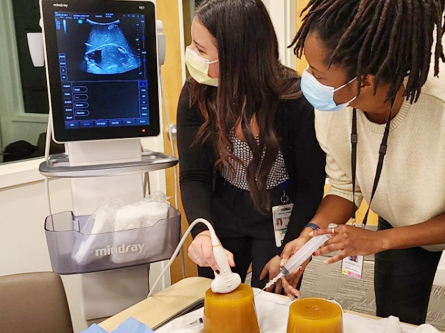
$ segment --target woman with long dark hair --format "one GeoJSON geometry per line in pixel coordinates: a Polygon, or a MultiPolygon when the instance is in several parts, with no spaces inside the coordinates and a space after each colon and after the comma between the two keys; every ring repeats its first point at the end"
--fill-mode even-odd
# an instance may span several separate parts
{"type": "MultiPolygon", "coordinates": [[[[268,280],[278,274],[281,249],[281,242],[275,241],[275,235],[281,233],[274,229],[272,208],[286,204],[294,203],[283,244],[297,236],[314,214],[322,198],[325,178],[325,157],[315,138],[313,109],[302,95],[299,87],[300,79],[294,71],[282,65],[279,60],[278,44],[272,23],[266,9],[260,0],[207,0],[198,9],[192,25],[192,44],[186,48],[186,63],[192,78],[185,84],[179,102],[177,119],[178,129],[178,146],[180,158],[180,182],[182,199],[189,224],[200,217],[210,221],[228,254],[228,259],[235,272],[239,273],[243,281],[252,264],[252,286],[263,287],[268,280]]],[[[198,225],[192,232],[194,239],[189,249],[189,257],[197,263],[200,276],[214,277],[212,270],[219,271],[213,256],[209,233],[204,226],[198,225]]]]}
{"type": "MultiPolygon", "coordinates": [[[[323,200],[312,222],[322,229],[312,231],[313,235],[328,233],[334,236],[315,254],[319,255],[341,250],[326,260],[326,264],[345,259],[342,265],[351,267],[350,272],[357,275],[347,257],[375,254],[375,271],[374,282],[378,317],[398,316],[401,321],[417,324],[425,322],[432,284],[445,242],[445,80],[433,77],[438,75],[443,55],[442,42],[443,0],[376,0],[310,0],[302,25],[294,40],[295,52],[300,57],[304,52],[309,66],[302,76],[302,92],[315,108],[317,138],[327,155],[327,171],[330,183],[330,192],[323,200]],[[378,232],[344,224],[351,218],[355,219],[355,210],[363,198],[379,216],[378,232]]],[[[305,230],[299,238],[286,245],[282,256],[285,260],[310,238],[310,231],[305,230]]],[[[290,294],[297,294],[296,290],[284,283],[290,294]]],[[[366,219],[357,222],[357,226],[366,225],[366,219]]],[[[300,272],[296,272],[293,281],[300,272]]]]}

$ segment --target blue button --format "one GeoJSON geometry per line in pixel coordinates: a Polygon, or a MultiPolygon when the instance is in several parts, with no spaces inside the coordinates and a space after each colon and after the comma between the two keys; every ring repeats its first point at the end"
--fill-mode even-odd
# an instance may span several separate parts
{"type": "Polygon", "coordinates": [[[80,124],[81,127],[84,128],[89,127],[93,127],[93,121],[81,121],[80,124]]]}
{"type": "Polygon", "coordinates": [[[89,97],[87,94],[75,94],[74,96],[74,100],[77,101],[87,101],[89,97]]]}
{"type": "Polygon", "coordinates": [[[71,91],[71,85],[69,84],[62,84],[62,88],[65,90],[67,90],[71,91]]]}
{"type": "Polygon", "coordinates": [[[85,86],[74,86],[73,89],[74,92],[77,93],[86,93],[88,90],[89,89],[85,86]]]}
{"type": "Polygon", "coordinates": [[[79,122],[77,121],[66,121],[65,123],[65,127],[68,128],[78,128],[79,126],[79,122]]]}
{"type": "Polygon", "coordinates": [[[148,125],[149,123],[149,119],[139,119],[137,120],[139,125],[148,125]]]}
{"type": "Polygon", "coordinates": [[[65,112],[73,112],[73,108],[71,107],[65,107],[65,112]]]}
{"type": "Polygon", "coordinates": [[[70,100],[65,100],[63,101],[64,105],[71,105],[72,103],[72,101],[70,100]]]}
{"type": "Polygon", "coordinates": [[[66,115],[65,118],[66,121],[71,121],[75,118],[71,115],[66,115]]]}
{"type": "Polygon", "coordinates": [[[124,119],[123,121],[123,125],[129,126],[133,125],[137,124],[136,123],[135,119],[124,119]]]}
{"type": "Polygon", "coordinates": [[[148,109],[148,107],[146,106],[141,106],[141,111],[147,111],[148,109]]]}
{"type": "Polygon", "coordinates": [[[66,61],[59,61],[60,68],[61,67],[66,67],[66,61]]]}
{"type": "Polygon", "coordinates": [[[60,71],[60,73],[65,74],[67,73],[67,69],[65,68],[61,68],[60,71]]]}
{"type": "Polygon", "coordinates": [[[104,127],[108,126],[108,121],[106,120],[98,120],[94,121],[95,126],[98,127],[104,127]]]}
{"type": "Polygon", "coordinates": [[[140,92],[142,93],[146,93],[148,89],[146,88],[140,88],[140,92]]]}
{"type": "Polygon", "coordinates": [[[141,112],[141,117],[148,117],[148,112],[141,112]]]}
{"type": "Polygon", "coordinates": [[[110,126],[120,126],[122,125],[122,121],[118,119],[117,120],[113,119],[114,120],[109,120],[110,126]]]}
{"type": "Polygon", "coordinates": [[[90,114],[89,110],[75,110],[76,117],[77,116],[88,116],[90,114]]]}
{"type": "Polygon", "coordinates": [[[141,105],[147,105],[147,102],[149,101],[145,100],[141,100],[140,103],[141,101],[141,105]]]}
{"type": "Polygon", "coordinates": [[[140,87],[148,87],[148,81],[146,80],[140,80],[139,82],[138,80],[139,86],[140,87]]]}
{"type": "Polygon", "coordinates": [[[66,74],[62,74],[61,77],[62,82],[63,81],[67,81],[68,79],[68,75],[66,74]]]}
{"type": "Polygon", "coordinates": [[[75,108],[85,108],[89,107],[89,104],[85,102],[77,102],[74,104],[75,108]]]}
{"type": "Polygon", "coordinates": [[[71,98],[71,93],[67,91],[63,93],[63,96],[67,98],[71,98]]]}

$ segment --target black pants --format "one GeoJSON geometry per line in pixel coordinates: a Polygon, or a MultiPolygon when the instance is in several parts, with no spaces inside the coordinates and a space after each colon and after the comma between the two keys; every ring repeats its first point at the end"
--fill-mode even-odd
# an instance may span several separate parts
{"type": "MultiPolygon", "coordinates": [[[[401,321],[417,325],[425,323],[432,285],[437,268],[442,252],[431,252],[419,247],[405,249],[384,251],[375,255],[375,263],[374,282],[377,312],[377,316],[383,317],[387,317],[391,315],[398,317],[401,321]]],[[[379,230],[385,230],[393,227],[385,220],[379,217],[379,230]]]]}
{"type": "MultiPolygon", "coordinates": [[[[244,281],[250,264],[252,264],[252,277],[251,286],[259,288],[263,288],[270,279],[266,276],[261,282],[259,279],[260,274],[265,264],[274,256],[280,254],[281,249],[275,245],[275,241],[273,229],[272,217],[271,213],[264,215],[258,212],[254,206],[249,193],[234,186],[224,180],[220,180],[216,185],[216,189],[213,201],[212,213],[216,233],[224,247],[233,253],[236,265],[232,270],[241,276],[242,281],[244,281]]],[[[271,190],[271,200],[272,206],[280,204],[280,198],[283,192],[279,186],[271,190]]],[[[214,278],[214,273],[209,267],[198,267],[198,272],[200,276],[214,278]]]]}

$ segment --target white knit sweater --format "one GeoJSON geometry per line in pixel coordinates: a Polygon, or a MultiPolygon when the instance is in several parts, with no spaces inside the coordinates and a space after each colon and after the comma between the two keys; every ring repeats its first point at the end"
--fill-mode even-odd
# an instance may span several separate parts
{"type": "MultiPolygon", "coordinates": [[[[429,78],[423,88],[419,100],[412,105],[405,101],[397,115],[391,120],[388,148],[376,194],[370,207],[373,211],[396,227],[406,226],[424,222],[437,215],[445,213],[445,79],[445,72],[442,68],[441,78],[429,78]]],[[[316,111],[315,124],[318,139],[322,148],[327,154],[327,163],[326,170],[331,184],[329,193],[352,201],[351,145],[350,140],[352,117],[352,107],[338,112],[328,112],[316,111]]],[[[355,201],[358,206],[363,198],[369,203],[378,159],[378,153],[385,126],[370,122],[362,112],[357,111],[357,127],[358,139],[357,152],[356,195],[355,201]]],[[[445,250],[445,244],[423,247],[431,251],[445,250]]]]}

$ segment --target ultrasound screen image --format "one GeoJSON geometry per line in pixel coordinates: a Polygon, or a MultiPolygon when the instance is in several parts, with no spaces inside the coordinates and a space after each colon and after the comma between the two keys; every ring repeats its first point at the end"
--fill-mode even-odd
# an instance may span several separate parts
{"type": "Polygon", "coordinates": [[[106,127],[149,125],[148,95],[149,85],[147,77],[146,59],[145,18],[144,14],[100,13],[87,13],[65,12],[55,12],[55,21],[58,55],[64,110],[65,128],[106,127]]]}
{"type": "Polygon", "coordinates": [[[94,74],[115,74],[124,73],[140,67],[141,63],[140,59],[131,48],[127,40],[119,26],[121,20],[117,20],[109,23],[103,23],[97,22],[87,19],[87,23],[91,25],[91,30],[88,41],[86,44],[86,50],[84,58],[85,71],[94,74]]]}

